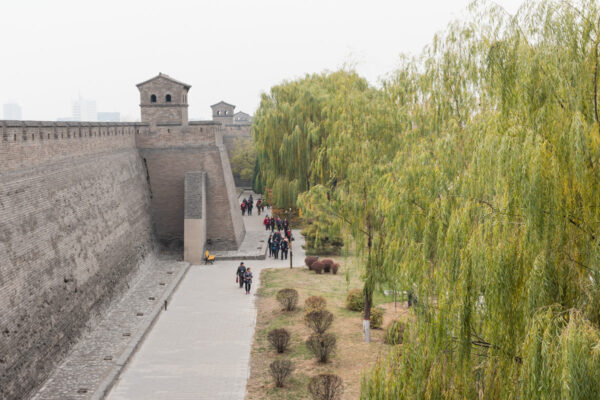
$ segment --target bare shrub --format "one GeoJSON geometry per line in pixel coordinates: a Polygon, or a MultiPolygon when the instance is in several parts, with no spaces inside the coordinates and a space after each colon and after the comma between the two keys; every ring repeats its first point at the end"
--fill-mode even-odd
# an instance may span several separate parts
{"type": "Polygon", "coordinates": [[[310,312],[305,315],[305,321],[307,326],[312,329],[315,333],[319,334],[323,334],[331,325],[334,317],[332,313],[326,310],[322,310],[318,311],[314,311],[310,312]]]}
{"type": "Polygon", "coordinates": [[[316,261],[312,264],[311,269],[313,270],[318,274],[322,274],[322,273],[324,269],[325,265],[319,261],[316,261]]]}
{"type": "Polygon", "coordinates": [[[325,298],[318,296],[311,296],[306,299],[304,303],[305,314],[307,314],[313,311],[318,311],[325,310],[327,305],[327,302],[325,298]]]}
{"type": "Polygon", "coordinates": [[[314,400],[336,400],[340,399],[343,392],[343,380],[339,376],[331,374],[321,374],[311,378],[308,385],[308,389],[311,395],[314,400]]]}
{"type": "Polygon", "coordinates": [[[310,271],[313,263],[319,259],[319,257],[317,256],[309,256],[305,258],[305,263],[307,266],[310,271]]]}
{"type": "Polygon", "coordinates": [[[334,353],[336,348],[336,338],[334,334],[326,333],[321,335],[313,334],[307,339],[306,344],[308,349],[317,357],[319,362],[326,363],[331,357],[334,353]]]}
{"type": "Polygon", "coordinates": [[[298,292],[294,289],[289,288],[285,288],[278,291],[276,297],[282,306],[286,311],[293,311],[296,306],[298,299],[298,292]]]}
{"type": "Polygon", "coordinates": [[[270,364],[270,371],[272,376],[275,381],[276,387],[283,387],[285,382],[294,370],[294,366],[292,362],[288,360],[279,359],[274,361],[270,364]]]}
{"type": "Polygon", "coordinates": [[[271,330],[268,334],[268,340],[272,346],[276,349],[278,353],[283,353],[288,347],[290,339],[290,335],[288,331],[282,328],[283,329],[277,329],[271,330]]]}

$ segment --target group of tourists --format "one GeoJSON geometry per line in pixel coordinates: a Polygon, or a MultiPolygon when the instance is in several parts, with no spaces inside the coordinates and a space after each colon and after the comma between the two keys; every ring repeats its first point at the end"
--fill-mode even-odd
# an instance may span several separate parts
{"type": "Polygon", "coordinates": [[[283,219],[283,221],[278,215],[276,218],[272,216],[270,218],[268,214],[264,217],[263,224],[264,225],[266,230],[270,229],[273,233],[275,229],[276,226],[278,231],[284,230],[283,231],[285,232],[289,230],[289,223],[287,219],[283,219]]]}
{"type": "Polygon", "coordinates": [[[239,284],[239,288],[245,287],[245,293],[248,294],[250,293],[252,281],[253,276],[250,267],[246,268],[243,261],[241,262],[236,272],[236,280],[239,284]]]}
{"type": "Polygon", "coordinates": [[[258,215],[260,215],[262,210],[263,212],[265,207],[265,202],[261,199],[256,200],[256,205],[255,205],[254,204],[254,200],[252,195],[250,195],[248,199],[244,198],[240,206],[241,208],[242,216],[246,215],[246,212],[248,216],[252,215],[252,211],[254,207],[254,206],[256,206],[257,211],[258,215]]]}
{"type": "MultiPolygon", "coordinates": [[[[263,220],[263,224],[266,230],[272,230],[268,240],[268,247],[269,257],[276,259],[287,260],[291,246],[292,236],[290,224],[287,218],[282,219],[278,216],[266,214],[263,220]]],[[[250,268],[247,268],[242,261],[236,270],[236,281],[239,285],[239,288],[245,287],[246,294],[250,293],[253,275],[250,268]]],[[[252,193],[248,198],[244,198],[240,206],[243,217],[246,215],[251,216],[254,207],[256,207],[259,216],[267,205],[265,201],[261,199],[257,200],[255,205],[252,193]]]]}
{"type": "Polygon", "coordinates": [[[287,229],[284,237],[279,230],[269,236],[268,243],[269,257],[274,257],[275,259],[279,259],[279,254],[281,250],[281,260],[287,260],[288,252],[290,247],[291,233],[292,232],[287,229]]]}

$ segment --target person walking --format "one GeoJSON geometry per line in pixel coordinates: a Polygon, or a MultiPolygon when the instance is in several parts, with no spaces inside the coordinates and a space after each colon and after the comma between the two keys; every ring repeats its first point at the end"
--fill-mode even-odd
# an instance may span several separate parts
{"type": "Polygon", "coordinates": [[[247,268],[245,273],[244,274],[244,279],[246,295],[250,293],[253,275],[250,268],[247,268]]]}
{"type": "Polygon", "coordinates": [[[241,208],[242,216],[246,215],[245,214],[247,204],[246,203],[245,198],[244,200],[241,204],[240,206],[241,208]]]}
{"type": "Polygon", "coordinates": [[[257,210],[257,214],[260,215],[261,213],[261,199],[257,200],[256,204],[257,210]]]}
{"type": "Polygon", "coordinates": [[[287,237],[281,243],[281,257],[282,261],[283,259],[287,260],[289,244],[287,237]]]}
{"type": "Polygon", "coordinates": [[[280,230],[282,229],[282,221],[279,216],[278,216],[276,220],[277,229],[280,230]]]}
{"type": "Polygon", "coordinates": [[[270,228],[270,219],[268,214],[267,214],[264,219],[263,222],[264,225],[266,230],[269,230],[270,228]]]}
{"type": "Polygon", "coordinates": [[[274,258],[277,259],[278,259],[279,252],[280,246],[280,242],[276,240],[274,240],[273,243],[273,250],[274,258]]]}
{"type": "Polygon", "coordinates": [[[269,256],[270,258],[273,254],[272,248],[273,242],[273,236],[271,233],[268,239],[268,244],[269,256]]]}
{"type": "Polygon", "coordinates": [[[274,232],[275,224],[275,219],[271,215],[270,222],[271,231],[274,232]]]}
{"type": "Polygon", "coordinates": [[[242,288],[244,284],[244,275],[246,271],[246,266],[245,268],[244,262],[241,262],[237,269],[236,274],[237,276],[236,280],[239,284],[239,288],[242,288]]]}

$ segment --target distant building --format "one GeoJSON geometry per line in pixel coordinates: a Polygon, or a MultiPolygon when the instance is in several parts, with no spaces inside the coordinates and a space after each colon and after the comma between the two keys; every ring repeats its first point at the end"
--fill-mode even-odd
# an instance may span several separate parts
{"type": "Polygon", "coordinates": [[[223,124],[233,124],[233,117],[234,113],[235,105],[230,104],[223,101],[219,101],[221,102],[211,105],[213,115],[212,116],[213,121],[220,122],[223,124]]]}
{"type": "Polygon", "coordinates": [[[21,120],[22,118],[22,109],[20,105],[16,103],[7,103],[3,105],[3,119],[8,120],[21,120]]]}
{"type": "Polygon", "coordinates": [[[97,115],[97,120],[101,122],[120,122],[120,113],[118,112],[98,112],[97,115]]]}
{"type": "Polygon", "coordinates": [[[238,125],[243,125],[250,124],[251,122],[251,116],[245,112],[239,111],[233,115],[233,124],[238,125]]]}
{"type": "Polygon", "coordinates": [[[96,101],[83,99],[81,96],[79,99],[73,102],[72,113],[73,121],[97,121],[96,101]]]}
{"type": "Polygon", "coordinates": [[[63,122],[68,122],[75,121],[73,117],[60,117],[56,119],[56,121],[63,122]]]}

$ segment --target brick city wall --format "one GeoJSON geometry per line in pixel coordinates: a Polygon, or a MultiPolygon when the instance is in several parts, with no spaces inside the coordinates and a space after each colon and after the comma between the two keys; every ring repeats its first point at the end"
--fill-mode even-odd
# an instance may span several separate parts
{"type": "Polygon", "coordinates": [[[207,248],[214,250],[237,249],[245,233],[243,223],[237,209],[237,200],[228,157],[223,145],[221,127],[219,123],[211,122],[190,122],[190,126],[159,125],[156,130],[138,137],[138,148],[148,170],[152,195],[152,216],[158,241],[163,249],[180,252],[183,248],[184,218],[184,181],[185,173],[191,171],[206,171],[207,211],[207,248]]]}
{"type": "Polygon", "coordinates": [[[135,146],[136,137],[145,134],[147,126],[134,124],[70,123],[46,123],[0,121],[0,398],[23,398],[47,377],[52,367],[61,360],[87,324],[126,288],[128,280],[145,259],[152,256],[153,245],[150,215],[150,198],[144,165],[135,146]]]}

